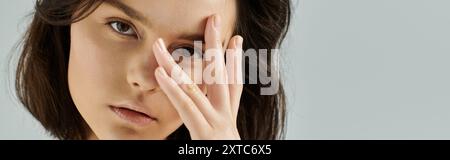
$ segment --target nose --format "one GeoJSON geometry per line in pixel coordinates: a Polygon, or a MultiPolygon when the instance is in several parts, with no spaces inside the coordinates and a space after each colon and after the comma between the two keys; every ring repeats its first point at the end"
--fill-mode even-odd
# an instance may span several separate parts
{"type": "Polygon", "coordinates": [[[133,90],[137,90],[141,92],[152,92],[158,89],[158,85],[154,75],[155,70],[158,66],[158,65],[155,58],[153,54],[153,52],[147,52],[147,54],[143,54],[134,56],[129,62],[129,65],[127,73],[127,80],[130,86],[133,90]]]}

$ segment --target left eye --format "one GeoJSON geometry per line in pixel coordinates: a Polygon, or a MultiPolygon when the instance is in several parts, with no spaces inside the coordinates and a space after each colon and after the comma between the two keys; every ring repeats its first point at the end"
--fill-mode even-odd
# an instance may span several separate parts
{"type": "Polygon", "coordinates": [[[129,36],[136,36],[136,32],[134,31],[133,27],[125,23],[118,21],[112,21],[114,22],[110,22],[109,24],[111,27],[113,29],[120,34],[126,35],[129,36]]]}

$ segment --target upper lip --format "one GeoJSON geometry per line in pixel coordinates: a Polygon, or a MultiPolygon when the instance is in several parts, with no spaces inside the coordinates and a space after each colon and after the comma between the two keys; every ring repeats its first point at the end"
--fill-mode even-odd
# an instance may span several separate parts
{"type": "Polygon", "coordinates": [[[150,114],[151,113],[147,111],[142,105],[138,105],[134,103],[121,103],[123,104],[113,105],[110,106],[118,108],[123,108],[131,110],[142,113],[143,114],[147,116],[152,119],[156,120],[156,118],[150,114]]]}

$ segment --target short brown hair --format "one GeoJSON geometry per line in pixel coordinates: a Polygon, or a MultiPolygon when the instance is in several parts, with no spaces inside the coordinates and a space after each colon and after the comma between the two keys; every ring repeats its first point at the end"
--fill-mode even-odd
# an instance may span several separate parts
{"type": "MultiPolygon", "coordinates": [[[[70,25],[74,22],[81,20],[97,8],[104,1],[100,0],[40,0],[36,2],[32,21],[23,39],[23,49],[20,56],[16,72],[16,92],[20,101],[33,116],[55,137],[61,139],[86,139],[91,130],[86,123],[76,108],[70,95],[67,77],[70,43],[70,25]]],[[[240,35],[246,40],[243,46],[244,50],[251,48],[258,49],[277,48],[285,36],[289,26],[291,11],[290,0],[238,0],[238,18],[234,33],[240,35]]],[[[284,137],[285,115],[285,96],[281,81],[278,94],[272,95],[260,95],[259,90],[264,84],[244,84],[244,89],[241,98],[237,121],[238,130],[242,139],[276,139],[284,137]]],[[[189,139],[189,134],[184,124],[167,138],[170,139],[189,139]]],[[[245,73],[245,80],[249,75],[245,73]]]]}

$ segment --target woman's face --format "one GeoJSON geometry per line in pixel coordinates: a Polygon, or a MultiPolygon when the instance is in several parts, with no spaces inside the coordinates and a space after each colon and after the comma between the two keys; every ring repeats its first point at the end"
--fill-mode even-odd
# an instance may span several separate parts
{"type": "Polygon", "coordinates": [[[71,42],[68,75],[69,88],[73,100],[78,110],[93,132],[92,136],[101,139],[163,139],[182,125],[182,121],[165,94],[160,90],[154,75],[155,70],[158,66],[152,50],[153,43],[159,38],[163,38],[170,52],[179,48],[191,50],[195,40],[202,40],[207,18],[214,14],[218,14],[222,20],[222,39],[225,47],[233,33],[236,16],[236,2],[232,0],[119,0],[104,2],[91,14],[84,19],[71,25],[71,42]]]}

